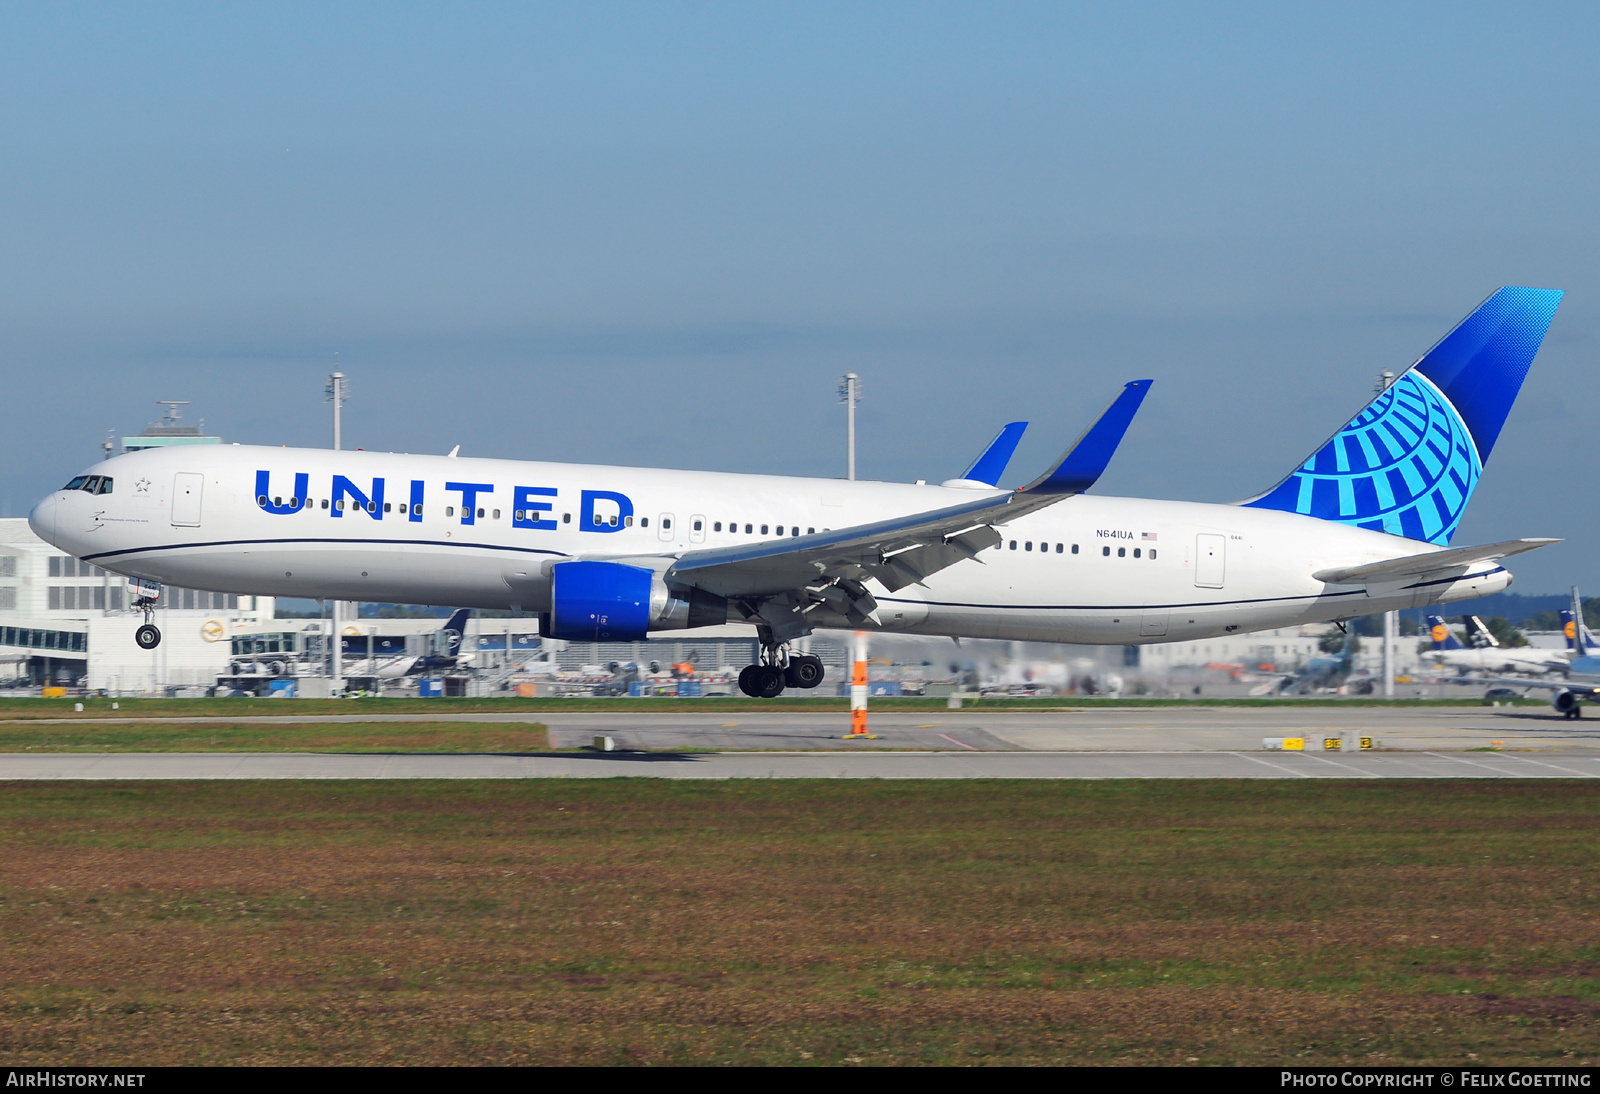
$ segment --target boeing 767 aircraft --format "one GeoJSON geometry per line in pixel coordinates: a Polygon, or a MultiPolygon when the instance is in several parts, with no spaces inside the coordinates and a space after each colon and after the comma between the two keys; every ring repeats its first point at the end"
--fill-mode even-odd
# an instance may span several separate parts
{"type": "MultiPolygon", "coordinates": [[[[741,622],[755,625],[763,653],[739,680],[747,694],[766,696],[822,682],[821,662],[788,651],[793,640],[823,628],[1089,644],[1157,643],[1324,621],[1483,596],[1511,584],[1501,559],[1555,540],[1523,539],[1472,547],[1448,546],[1562,295],[1558,290],[1503,287],[1268,492],[1233,505],[1089,496],[1151,385],[1132,380],[1059,461],[1024,487],[1005,491],[995,485],[1011,448],[985,454],[967,477],[929,485],[254,446],[151,449],[98,463],[37,504],[29,519],[37,535],[72,555],[133,579],[229,593],[500,608],[539,613],[541,633],[563,639],[629,641],[660,631],[741,622]]],[[[144,598],[140,644],[151,649],[161,640],[144,598]]]]}

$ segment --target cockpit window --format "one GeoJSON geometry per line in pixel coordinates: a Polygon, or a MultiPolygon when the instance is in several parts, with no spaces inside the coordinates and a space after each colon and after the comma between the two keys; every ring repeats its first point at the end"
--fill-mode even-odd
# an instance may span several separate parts
{"type": "Polygon", "coordinates": [[[86,492],[93,494],[98,492],[99,485],[101,481],[101,476],[91,476],[86,482],[82,489],[86,492]]]}
{"type": "Polygon", "coordinates": [[[81,489],[87,480],[89,476],[76,476],[62,489],[67,490],[76,490],[81,489]]]}
{"type": "Polygon", "coordinates": [[[100,479],[99,484],[94,492],[98,494],[108,494],[112,492],[113,486],[113,478],[108,476],[100,479]]]}

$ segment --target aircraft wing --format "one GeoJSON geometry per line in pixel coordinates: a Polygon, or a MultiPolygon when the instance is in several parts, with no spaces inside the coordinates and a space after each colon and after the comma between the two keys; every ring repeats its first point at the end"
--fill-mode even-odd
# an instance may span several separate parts
{"type": "Polygon", "coordinates": [[[1313,579],[1331,584],[1356,585],[1391,584],[1404,583],[1465,570],[1479,563],[1493,562],[1509,556],[1561,541],[1554,538],[1525,538],[1484,545],[1431,551],[1382,561],[1353,566],[1320,570],[1312,574],[1313,579]]]}
{"type": "Polygon", "coordinates": [[[801,599],[812,605],[826,603],[855,619],[874,618],[875,604],[860,583],[872,577],[894,592],[1001,542],[995,527],[1087,490],[1103,472],[1148,391],[1151,380],[1130,381],[1114,401],[1052,467],[1028,486],[1012,491],[988,492],[961,504],[852,527],[788,539],[684,553],[663,576],[730,599],[759,599],[806,592],[801,599]]]}

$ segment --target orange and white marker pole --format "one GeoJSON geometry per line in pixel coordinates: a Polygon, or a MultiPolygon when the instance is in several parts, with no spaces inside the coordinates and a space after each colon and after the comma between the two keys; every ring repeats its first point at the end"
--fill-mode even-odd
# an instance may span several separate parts
{"type": "Polygon", "coordinates": [[[851,692],[851,728],[845,739],[876,739],[868,732],[867,721],[868,679],[867,632],[855,632],[851,692]]]}

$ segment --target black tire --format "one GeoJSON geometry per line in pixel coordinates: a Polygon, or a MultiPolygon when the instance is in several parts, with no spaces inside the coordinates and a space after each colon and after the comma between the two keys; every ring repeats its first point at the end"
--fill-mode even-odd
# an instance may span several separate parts
{"type": "Polygon", "coordinates": [[[761,666],[751,665],[746,667],[739,673],[738,685],[741,692],[750,697],[760,697],[760,693],[756,684],[754,677],[761,666]]]}
{"type": "Polygon", "coordinates": [[[752,675],[758,697],[771,699],[781,695],[785,687],[784,671],[774,666],[755,666],[756,672],[752,675]]]}
{"type": "Polygon", "coordinates": [[[161,640],[161,634],[158,628],[152,624],[145,624],[136,629],[136,642],[142,649],[151,650],[157,647],[161,640]]]}
{"type": "Polygon", "coordinates": [[[809,655],[792,658],[789,666],[787,680],[790,686],[813,690],[822,683],[825,675],[825,668],[820,659],[809,655]]]}

